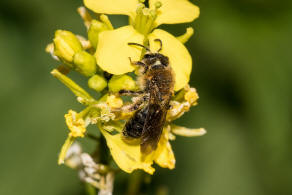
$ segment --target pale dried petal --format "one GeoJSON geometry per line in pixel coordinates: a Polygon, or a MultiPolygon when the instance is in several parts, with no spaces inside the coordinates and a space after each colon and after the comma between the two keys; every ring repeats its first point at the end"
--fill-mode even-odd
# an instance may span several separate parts
{"type": "Polygon", "coordinates": [[[191,129],[184,127],[175,125],[171,125],[171,131],[175,134],[180,136],[191,137],[201,136],[205,134],[206,134],[206,130],[203,128],[195,129],[191,129]]]}

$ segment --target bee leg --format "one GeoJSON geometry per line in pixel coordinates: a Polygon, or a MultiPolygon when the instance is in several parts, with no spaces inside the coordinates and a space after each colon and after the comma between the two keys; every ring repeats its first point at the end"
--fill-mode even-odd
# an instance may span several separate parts
{"type": "Polygon", "coordinates": [[[124,96],[138,96],[144,93],[143,91],[139,91],[127,90],[121,90],[117,93],[119,93],[119,95],[124,96]]]}
{"type": "Polygon", "coordinates": [[[129,57],[130,63],[134,65],[145,67],[146,67],[146,64],[142,63],[144,62],[138,61],[132,61],[131,57],[129,57]]]}
{"type": "Polygon", "coordinates": [[[163,102],[163,99],[160,92],[159,93],[159,89],[157,85],[155,83],[154,88],[155,92],[160,102],[163,102]]]}
{"type": "Polygon", "coordinates": [[[126,105],[121,108],[123,112],[132,112],[136,110],[139,110],[144,104],[146,100],[147,102],[149,98],[148,95],[146,95],[136,98],[132,104],[126,105]]]}
{"type": "Polygon", "coordinates": [[[143,74],[145,74],[148,70],[149,67],[147,66],[146,65],[143,71],[143,74]]]}
{"type": "Polygon", "coordinates": [[[123,112],[132,112],[141,108],[143,104],[143,101],[137,101],[139,102],[135,102],[135,103],[123,106],[121,109],[123,112]]]}
{"type": "Polygon", "coordinates": [[[139,66],[144,68],[143,73],[144,75],[148,70],[148,66],[144,63],[140,61],[132,61],[130,57],[129,58],[131,64],[139,66]]]}

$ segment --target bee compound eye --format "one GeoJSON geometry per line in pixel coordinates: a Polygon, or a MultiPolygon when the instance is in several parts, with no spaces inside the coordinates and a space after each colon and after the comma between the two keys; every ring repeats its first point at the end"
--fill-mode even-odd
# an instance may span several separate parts
{"type": "Polygon", "coordinates": [[[145,58],[147,59],[155,57],[152,55],[154,54],[145,54],[144,57],[145,58]]]}
{"type": "Polygon", "coordinates": [[[168,66],[169,62],[169,60],[167,56],[160,55],[162,56],[159,57],[161,64],[165,65],[163,66],[168,66]]]}

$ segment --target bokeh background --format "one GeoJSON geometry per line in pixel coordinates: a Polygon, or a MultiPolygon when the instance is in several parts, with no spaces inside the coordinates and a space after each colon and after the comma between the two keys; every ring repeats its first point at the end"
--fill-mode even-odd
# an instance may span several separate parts
{"type": "MultiPolygon", "coordinates": [[[[187,44],[194,60],[194,68],[191,79],[191,85],[197,88],[200,96],[199,104],[176,123],[190,127],[204,127],[209,131],[205,136],[198,138],[178,138],[173,144],[177,160],[176,170],[171,171],[159,168],[148,187],[151,195],[161,185],[168,189],[169,194],[222,195],[285,195],[292,194],[292,122],[292,65],[291,61],[292,41],[292,0],[223,0],[219,1],[203,0],[192,1],[201,7],[201,17],[192,24],[164,26],[175,35],[183,34],[185,27],[192,25],[195,29],[195,35],[187,44]]],[[[58,64],[44,50],[46,44],[50,42],[56,29],[65,29],[85,36],[86,31],[80,18],[75,9],[82,4],[81,0],[52,0],[48,1],[34,0],[0,0],[0,7],[0,125],[0,195],[29,195],[40,194],[45,195],[84,194],[82,185],[75,172],[63,166],[56,166],[57,154],[67,134],[63,116],[69,108],[81,109],[71,92],[48,73],[58,64]]],[[[116,194],[125,188],[124,175],[117,177],[116,194]]],[[[126,17],[114,17],[114,25],[119,26],[126,23],[126,17]]],[[[80,78],[79,83],[84,86],[86,82],[80,78]]]]}

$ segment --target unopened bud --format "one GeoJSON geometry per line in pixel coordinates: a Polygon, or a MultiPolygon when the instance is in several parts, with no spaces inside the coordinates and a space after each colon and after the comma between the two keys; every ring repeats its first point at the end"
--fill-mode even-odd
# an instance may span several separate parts
{"type": "Polygon", "coordinates": [[[90,88],[98,92],[102,91],[107,85],[107,82],[104,77],[103,77],[99,75],[95,75],[93,76],[88,80],[88,84],[89,88],[90,88]]]}
{"type": "Polygon", "coordinates": [[[89,77],[89,76],[93,76],[96,72],[97,67],[96,62],[94,57],[85,51],[80,51],[75,54],[73,60],[75,70],[82,74],[83,75],[89,77]]]}
{"type": "Polygon", "coordinates": [[[113,92],[117,92],[123,89],[126,90],[135,90],[136,88],[136,84],[135,82],[130,76],[126,75],[114,75],[110,80],[108,86],[109,84],[109,90],[113,92]]]}
{"type": "Polygon", "coordinates": [[[60,59],[72,68],[72,66],[71,64],[73,60],[73,56],[74,56],[76,52],[78,52],[82,50],[82,46],[79,40],[78,39],[72,32],[68,31],[61,30],[57,30],[55,33],[54,44],[54,54],[60,59]]]}
{"type": "Polygon", "coordinates": [[[163,4],[159,1],[155,2],[155,8],[157,9],[161,7],[162,5],[163,4]]]}
{"type": "Polygon", "coordinates": [[[118,108],[122,107],[123,103],[122,99],[119,97],[114,96],[116,95],[109,95],[107,98],[106,103],[112,108],[118,108]]]}
{"type": "Polygon", "coordinates": [[[103,23],[96,20],[92,20],[91,23],[91,24],[88,31],[88,38],[91,44],[94,48],[96,48],[98,41],[99,33],[103,31],[108,30],[108,27],[103,23]]]}

